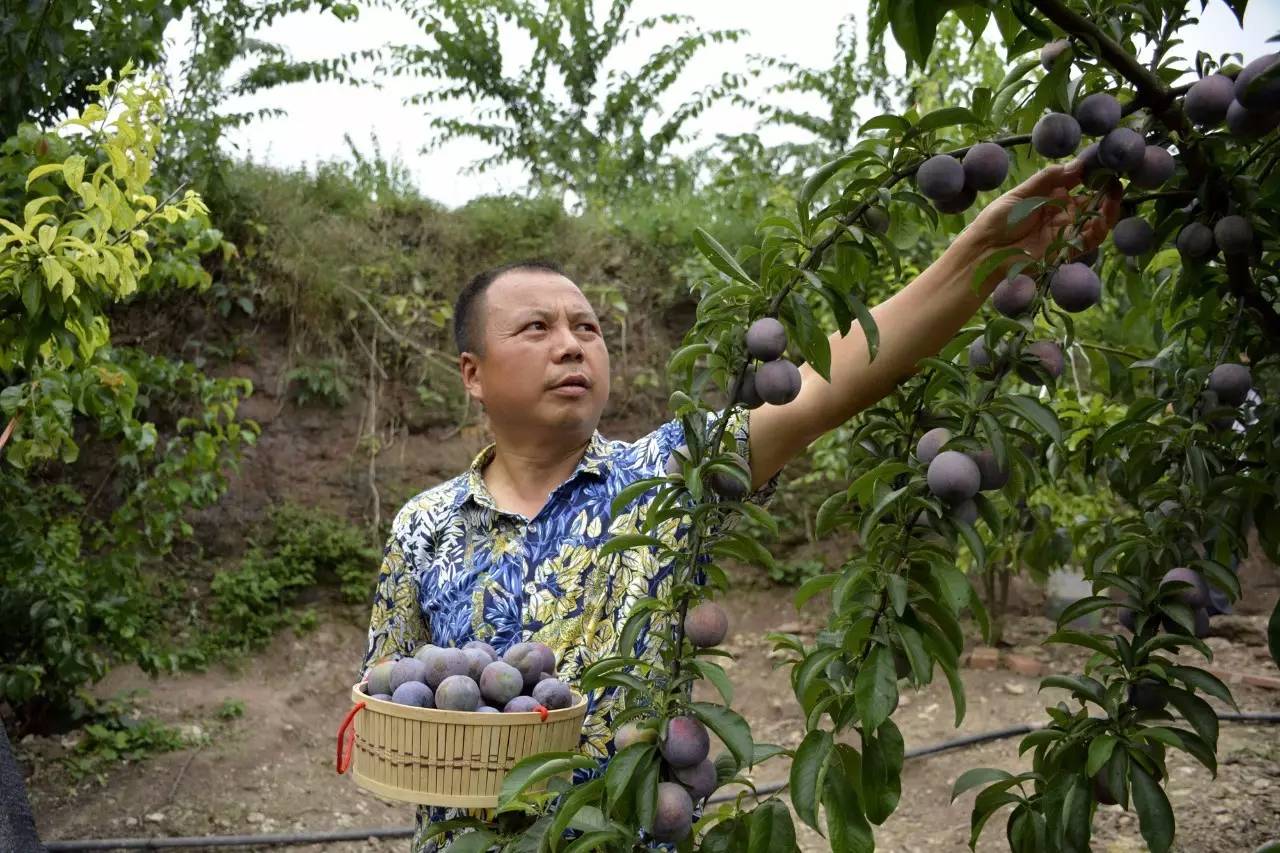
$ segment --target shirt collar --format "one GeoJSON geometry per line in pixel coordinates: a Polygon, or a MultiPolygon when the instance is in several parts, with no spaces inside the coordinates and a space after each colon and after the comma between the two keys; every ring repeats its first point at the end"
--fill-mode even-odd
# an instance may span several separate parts
{"type": "MultiPolygon", "coordinates": [[[[454,501],[455,509],[470,498],[480,505],[496,510],[496,505],[483,479],[482,468],[493,458],[497,444],[491,443],[478,453],[464,474],[454,501]]],[[[597,429],[593,432],[586,451],[573,472],[566,482],[572,482],[582,473],[587,473],[602,477],[607,476],[612,468],[608,453],[608,442],[597,429]]]]}

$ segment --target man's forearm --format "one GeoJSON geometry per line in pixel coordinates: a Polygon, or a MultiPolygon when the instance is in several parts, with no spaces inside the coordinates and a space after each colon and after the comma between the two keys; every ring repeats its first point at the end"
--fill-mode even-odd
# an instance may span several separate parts
{"type": "MultiPolygon", "coordinates": [[[[829,337],[832,352],[831,393],[822,396],[831,402],[831,411],[822,413],[816,427],[821,435],[888,395],[898,383],[916,372],[919,360],[936,354],[974,316],[1002,277],[1002,271],[993,272],[975,292],[972,282],[973,272],[986,254],[961,234],[936,261],[892,297],[871,309],[879,334],[879,345],[875,361],[870,360],[865,334],[860,325],[854,325],[846,337],[837,332],[829,337]]],[[[823,382],[815,375],[812,381],[823,382]]]]}

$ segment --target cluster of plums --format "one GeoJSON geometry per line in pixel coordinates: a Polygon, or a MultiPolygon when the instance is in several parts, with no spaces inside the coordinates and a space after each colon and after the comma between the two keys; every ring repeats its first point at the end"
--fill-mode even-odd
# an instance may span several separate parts
{"type": "Polygon", "coordinates": [[[736,402],[754,410],[765,403],[783,405],[795,399],[801,388],[801,377],[798,367],[790,361],[782,357],[787,348],[787,334],[781,322],[774,317],[762,317],[751,324],[746,333],[746,347],[751,358],[761,362],[758,366],[749,364],[736,402]]]}
{"type": "Polygon", "coordinates": [[[1006,149],[994,142],[981,142],[970,147],[961,158],[946,154],[935,155],[924,161],[917,170],[915,178],[918,189],[941,213],[960,213],[967,209],[974,201],[978,192],[995,189],[1003,183],[1009,173],[1009,158],[1006,149]]]}
{"type": "Polygon", "coordinates": [[[949,506],[952,517],[972,525],[977,521],[979,513],[974,498],[980,492],[1000,489],[1007,483],[1010,475],[1009,467],[1000,468],[992,449],[967,452],[941,449],[952,439],[952,433],[944,427],[937,427],[926,432],[916,444],[916,458],[927,467],[926,480],[929,492],[949,506]]]}
{"type": "Polygon", "coordinates": [[[488,642],[472,641],[459,648],[423,645],[410,657],[382,662],[369,669],[365,691],[373,698],[410,706],[454,711],[495,713],[542,712],[570,707],[574,697],[568,685],[555,677],[556,661],[553,651],[543,643],[523,642],[513,644],[501,656],[488,642]]]}
{"type": "MultiPolygon", "coordinates": [[[[715,764],[709,757],[710,739],[705,725],[694,716],[682,715],[670,719],[660,742],[657,721],[652,719],[624,724],[616,733],[614,741],[615,754],[636,743],[658,743],[663,765],[662,780],[658,786],[652,835],[656,840],[666,843],[679,842],[688,836],[692,828],[694,805],[710,796],[719,785],[715,764]]],[[[727,636],[728,618],[723,608],[713,602],[705,602],[690,609],[684,619],[685,637],[700,649],[719,645],[727,636]]]]}

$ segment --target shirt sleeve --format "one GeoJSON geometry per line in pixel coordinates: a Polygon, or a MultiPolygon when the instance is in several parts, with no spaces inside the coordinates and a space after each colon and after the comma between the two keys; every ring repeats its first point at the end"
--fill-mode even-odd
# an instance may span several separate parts
{"type": "Polygon", "coordinates": [[[397,522],[385,547],[377,584],[375,589],[366,650],[360,672],[361,678],[373,664],[384,658],[395,658],[410,655],[419,645],[431,641],[431,630],[419,603],[419,583],[404,550],[399,533],[401,528],[397,522]]]}

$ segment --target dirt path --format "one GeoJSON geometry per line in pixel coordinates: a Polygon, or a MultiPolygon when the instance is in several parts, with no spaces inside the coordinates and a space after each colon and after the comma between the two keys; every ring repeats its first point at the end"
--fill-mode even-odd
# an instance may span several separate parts
{"type": "MultiPolygon", "coordinates": [[[[139,687],[148,691],[139,703],[145,714],[174,725],[199,726],[209,741],[200,748],[166,754],[108,771],[104,784],[94,780],[73,784],[57,760],[69,746],[60,738],[26,739],[17,749],[31,775],[28,782],[39,829],[44,839],[286,832],[406,825],[412,822],[412,807],[379,800],[334,774],[334,732],[348,705],[347,691],[364,644],[364,613],[357,608],[327,611],[314,631],[299,637],[287,632],[236,672],[223,669],[153,681],[128,668],[113,673],[97,691],[104,695],[139,687]],[[226,700],[243,702],[244,716],[223,722],[216,713],[226,700]]],[[[1250,851],[1264,841],[1280,837],[1280,727],[1223,725],[1218,779],[1171,752],[1169,791],[1179,818],[1177,850],[1250,851]]],[[[729,670],[737,689],[734,706],[751,721],[756,739],[795,747],[803,731],[784,670],[775,671],[761,636],[767,630],[813,630],[797,621],[785,590],[751,587],[739,591],[726,603],[735,620],[732,647],[739,657],[729,670]]],[[[962,850],[967,843],[972,793],[949,805],[950,785],[963,770],[977,766],[1022,767],[1015,739],[907,762],[902,801],[896,813],[876,832],[879,851],[962,850]]],[[[965,670],[969,709],[958,734],[975,733],[1044,719],[1042,707],[1060,697],[1036,693],[1038,680],[1006,671],[965,670]]],[[[896,717],[909,749],[955,737],[952,705],[944,682],[905,696],[896,717]]],[[[1144,850],[1133,816],[1110,807],[1096,822],[1095,849],[1110,851],[1144,850]]],[[[1271,667],[1264,650],[1216,638],[1219,663],[1257,671],[1271,667]]],[[[1280,710],[1280,693],[1243,686],[1233,688],[1243,710],[1280,710]]],[[[404,840],[363,841],[289,850],[403,851],[404,840]]],[[[979,850],[1004,850],[1004,819],[998,815],[989,825],[979,850]]],[[[777,760],[759,768],[758,782],[765,784],[783,779],[787,765],[777,760]]],[[[1035,636],[1043,625],[1029,617],[1011,627],[1010,637],[1035,636]]],[[[801,829],[805,851],[828,851],[827,841],[806,827],[801,829]]]]}

